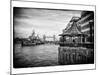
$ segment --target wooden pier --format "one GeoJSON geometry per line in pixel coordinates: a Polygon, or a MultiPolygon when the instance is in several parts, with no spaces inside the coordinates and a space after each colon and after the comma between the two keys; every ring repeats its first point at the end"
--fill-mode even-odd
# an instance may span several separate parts
{"type": "Polygon", "coordinates": [[[89,49],[88,47],[88,49],[83,47],[60,47],[58,48],[59,52],[58,57],[59,62],[58,60],[59,64],[64,65],[68,65],[71,64],[69,65],[74,64],[87,64],[94,63],[94,53],[93,49],[89,49]]]}

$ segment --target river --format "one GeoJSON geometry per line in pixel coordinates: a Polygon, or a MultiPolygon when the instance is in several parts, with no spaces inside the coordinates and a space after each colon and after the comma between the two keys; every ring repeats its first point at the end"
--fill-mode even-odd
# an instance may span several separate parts
{"type": "Polygon", "coordinates": [[[58,45],[52,44],[46,44],[34,46],[23,46],[23,48],[20,44],[16,44],[14,47],[14,55],[13,59],[14,57],[13,63],[14,61],[14,67],[17,68],[22,68],[31,67],[35,67],[50,66],[54,66],[58,65],[58,45]]]}

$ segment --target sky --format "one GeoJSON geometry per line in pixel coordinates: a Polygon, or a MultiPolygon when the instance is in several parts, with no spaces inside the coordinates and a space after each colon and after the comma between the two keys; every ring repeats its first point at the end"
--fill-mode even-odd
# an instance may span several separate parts
{"type": "Polygon", "coordinates": [[[15,7],[14,6],[13,13],[13,19],[14,31],[15,37],[24,38],[25,38],[29,37],[32,33],[33,29],[35,32],[37,36],[38,34],[40,38],[41,37],[45,34],[47,36],[51,36],[56,35],[56,37],[60,36],[58,35],[61,34],[63,29],[65,29],[67,25],[73,16],[80,17],[81,13],[81,11],[65,10],[48,9],[31,8],[15,7]]]}

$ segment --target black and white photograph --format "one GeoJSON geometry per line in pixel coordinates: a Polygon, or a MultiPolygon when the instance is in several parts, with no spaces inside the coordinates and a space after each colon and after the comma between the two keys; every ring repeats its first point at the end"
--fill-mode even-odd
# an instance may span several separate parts
{"type": "Polygon", "coordinates": [[[16,6],[12,8],[13,10],[13,20],[12,18],[13,24],[13,31],[12,29],[13,35],[13,51],[13,60],[12,58],[13,64],[12,62],[13,66],[14,69],[29,68],[49,67],[58,66],[66,66],[73,65],[71,66],[77,65],[94,64],[95,62],[95,35],[94,37],[95,33],[95,15],[94,11],[90,10],[83,10],[77,9],[79,10],[73,9],[62,9],[44,8],[26,7],[18,7],[16,6]]]}

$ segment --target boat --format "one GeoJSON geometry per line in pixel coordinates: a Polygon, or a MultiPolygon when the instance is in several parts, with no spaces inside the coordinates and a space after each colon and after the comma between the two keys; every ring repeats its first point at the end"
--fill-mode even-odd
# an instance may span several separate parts
{"type": "Polygon", "coordinates": [[[33,46],[42,44],[44,43],[40,40],[38,34],[36,37],[34,29],[32,33],[26,40],[22,41],[22,46],[33,46]]]}

